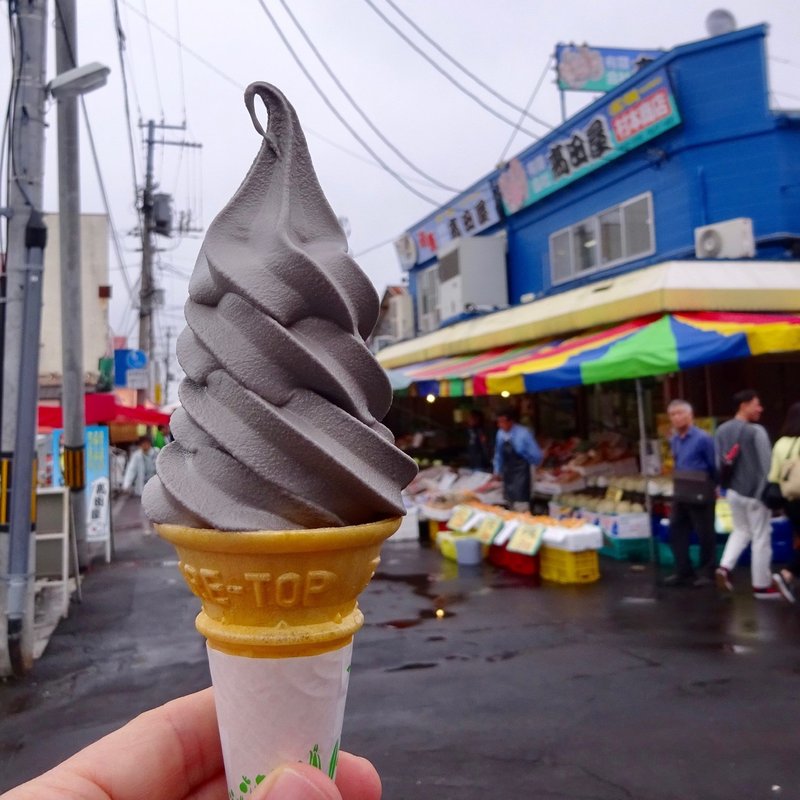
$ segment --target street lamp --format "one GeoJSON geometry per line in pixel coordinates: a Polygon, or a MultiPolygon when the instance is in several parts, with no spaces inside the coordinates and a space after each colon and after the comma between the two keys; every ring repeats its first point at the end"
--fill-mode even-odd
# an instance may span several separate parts
{"type": "Polygon", "coordinates": [[[59,9],[56,44],[56,65],[59,73],[46,85],[45,91],[57,101],[58,139],[59,204],[62,370],[61,404],[63,411],[64,445],[65,450],[64,483],[69,489],[79,567],[88,566],[89,556],[86,538],[85,459],[85,376],[82,321],[81,224],[78,112],[78,100],[85,94],[106,85],[110,68],[97,62],[75,67],[75,53],[71,43],[75,41],[75,3],[59,0],[59,9]]]}
{"type": "Polygon", "coordinates": [[[91,63],[62,72],[47,84],[46,91],[57,100],[72,98],[86,94],[105,85],[110,72],[110,68],[98,62],[91,63]]]}

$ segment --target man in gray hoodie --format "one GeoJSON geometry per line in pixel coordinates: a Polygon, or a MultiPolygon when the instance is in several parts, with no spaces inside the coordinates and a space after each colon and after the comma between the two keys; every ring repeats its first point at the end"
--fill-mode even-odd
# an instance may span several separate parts
{"type": "Polygon", "coordinates": [[[728,538],[716,575],[717,587],[732,592],[730,574],[747,545],[751,544],[751,573],[753,594],[758,599],[780,599],[780,594],[772,582],[771,514],[760,498],[765,487],[771,459],[771,445],[766,431],[758,422],[763,411],[757,392],[743,389],[734,396],[735,417],[717,428],[715,439],[723,485],[732,512],[733,530],[728,538]]]}

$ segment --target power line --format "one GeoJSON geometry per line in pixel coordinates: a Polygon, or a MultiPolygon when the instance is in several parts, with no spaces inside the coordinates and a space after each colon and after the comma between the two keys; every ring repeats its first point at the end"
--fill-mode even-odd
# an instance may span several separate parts
{"type": "Polygon", "coordinates": [[[392,0],[386,0],[387,4],[427,41],[442,55],[479,85],[499,100],[515,110],[550,129],[554,127],[529,112],[529,104],[524,109],[506,98],[483,81],[443,48],[430,36],[392,0]]]}
{"type": "Polygon", "coordinates": [[[356,259],[371,252],[394,242],[398,238],[395,236],[370,246],[354,254],[352,258],[356,259]]]}
{"type": "Polygon", "coordinates": [[[147,23],[147,29],[150,55],[158,100],[161,113],[161,120],[165,119],[164,109],[163,104],[158,73],[158,69],[153,42],[151,25],[147,8],[147,0],[142,0],[143,4],[143,11],[145,19],[147,23]]]}
{"type": "MultiPolygon", "coordinates": [[[[552,57],[548,57],[543,71],[533,90],[533,91],[526,105],[526,109],[530,107],[551,68],[552,57]]],[[[499,163],[503,163],[513,141],[520,127],[517,127],[512,133],[503,150],[499,159],[499,163]]],[[[521,123],[522,119],[521,115],[519,122],[521,123]]]]}
{"type": "MultiPolygon", "coordinates": [[[[182,50],[226,82],[239,91],[243,90],[241,82],[228,75],[193,49],[177,39],[173,34],[151,20],[150,25],[163,36],[176,43],[182,50]]],[[[374,168],[383,169],[383,167],[375,161],[340,144],[310,126],[306,126],[305,130],[332,147],[374,168]]],[[[131,11],[144,19],[142,12],[129,4],[126,0],[122,0],[123,5],[131,11]]],[[[403,175],[407,180],[418,183],[429,183],[415,176],[403,175]]],[[[141,109],[138,114],[141,120],[141,109]]],[[[136,95],[134,83],[134,97],[136,95]]]]}
{"type": "Polygon", "coordinates": [[[12,80],[9,110],[9,175],[28,206],[33,211],[37,210],[30,198],[26,189],[17,172],[16,157],[16,140],[14,126],[11,122],[11,116],[16,106],[20,83],[20,74],[22,67],[22,60],[25,50],[22,29],[19,23],[18,14],[15,3],[9,2],[9,20],[12,43],[12,51],[14,59],[12,66],[12,80]],[[17,21],[16,27],[14,23],[15,17],[17,21]],[[19,65],[16,59],[20,59],[19,65]]]}
{"type": "MultiPolygon", "coordinates": [[[[130,80],[133,97],[137,112],[137,118],[140,122],[142,118],[142,112],[137,89],[135,76],[136,74],[135,65],[133,61],[131,52],[125,48],[124,53],[128,65],[130,76],[130,80]]],[[[117,25],[118,29],[124,31],[124,27],[128,25],[126,16],[125,26],[123,26],[121,21],[122,15],[119,11],[117,0],[111,0],[114,4],[116,13],[115,15],[118,21],[117,25]]],[[[123,33],[123,47],[124,45],[125,37],[123,33]]],[[[141,17],[141,12],[137,12],[139,13],[141,17]]]]}
{"type": "Polygon", "coordinates": [[[407,165],[420,175],[438,187],[453,192],[459,192],[457,188],[450,186],[439,181],[418,167],[401,152],[377,127],[357,103],[327,63],[287,4],[286,0],[279,0],[284,9],[324,68],[339,89],[370,128],[378,137],[385,144],[407,165]]]}
{"type": "MultiPolygon", "coordinates": [[[[93,132],[89,118],[84,97],[80,96],[81,107],[86,128],[91,151],[102,199],[108,220],[113,242],[119,265],[131,304],[133,303],[133,295],[127,269],[122,256],[122,252],[116,227],[114,223],[99,159],[93,132]]],[[[67,27],[59,0],[55,1],[55,6],[62,28],[66,31],[67,27]]],[[[66,35],[65,40],[70,61],[75,65],[76,61],[72,45],[66,35]]]]}
{"type": "MultiPolygon", "coordinates": [[[[374,4],[373,0],[363,0],[367,5],[414,50],[429,63],[452,84],[492,115],[513,127],[517,127],[516,123],[495,110],[451,75],[410,39],[374,4]]],[[[524,128],[519,128],[525,133],[535,139],[538,135],[524,128]]],[[[543,121],[537,119],[535,120],[549,129],[552,127],[543,121]]]]}
{"type": "MultiPolygon", "coordinates": [[[[9,174],[11,170],[10,154],[6,149],[6,142],[10,139],[11,123],[11,114],[15,93],[15,84],[12,79],[9,89],[5,115],[3,125],[2,137],[0,141],[0,197],[6,197],[6,202],[0,204],[7,205],[8,186],[2,179],[4,168],[9,174]]],[[[9,52],[11,59],[11,75],[15,75],[16,55],[15,40],[11,10],[9,5],[9,52]]],[[[0,221],[0,253],[5,254],[4,229],[8,219],[4,216],[0,221]]]]}
{"type": "Polygon", "coordinates": [[[134,198],[134,206],[141,225],[141,211],[139,207],[139,197],[137,169],[131,117],[128,93],[128,85],[124,59],[125,45],[125,36],[119,12],[118,0],[113,0],[115,25],[122,81],[128,143],[133,182],[134,198]]]}
{"type": "Polygon", "coordinates": [[[187,120],[185,84],[184,69],[181,40],[180,17],[178,0],[174,0],[175,21],[178,44],[177,50],[179,66],[180,88],[182,101],[183,117],[184,125],[187,120]]]}
{"type": "Polygon", "coordinates": [[[119,265],[129,297],[130,303],[133,304],[134,297],[131,284],[123,258],[118,233],[114,223],[95,143],[93,132],[88,115],[84,98],[80,97],[84,121],[87,130],[90,147],[94,163],[102,199],[108,219],[115,251],[119,265]]]}
{"type": "Polygon", "coordinates": [[[262,0],[257,0],[262,9],[269,19],[279,36],[301,70],[325,103],[331,111],[347,129],[351,134],[373,157],[387,172],[412,193],[434,206],[439,207],[441,203],[419,191],[412,186],[390,167],[363,139],[352,127],[333,104],[311,75],[305,65],[291,45],[265,4],[262,0]]]}

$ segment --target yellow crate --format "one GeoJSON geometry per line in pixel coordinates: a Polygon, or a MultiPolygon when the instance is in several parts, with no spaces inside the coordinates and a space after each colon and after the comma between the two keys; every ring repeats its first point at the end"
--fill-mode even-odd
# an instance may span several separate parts
{"type": "Polygon", "coordinates": [[[441,532],[446,531],[446,523],[437,520],[429,519],[428,522],[428,531],[430,540],[433,544],[437,541],[437,537],[441,532]]]}
{"type": "Polygon", "coordinates": [[[571,552],[546,546],[542,546],[539,552],[540,556],[540,574],[542,579],[565,584],[577,584],[590,583],[598,580],[600,576],[598,554],[596,550],[591,550],[579,552],[571,552]]]}

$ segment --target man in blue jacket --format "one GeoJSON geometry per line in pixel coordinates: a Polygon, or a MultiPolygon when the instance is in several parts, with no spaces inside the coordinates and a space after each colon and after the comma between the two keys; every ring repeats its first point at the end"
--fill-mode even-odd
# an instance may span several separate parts
{"type": "Polygon", "coordinates": [[[542,452],[529,429],[518,423],[516,411],[510,407],[499,411],[497,417],[497,429],[493,467],[495,475],[503,479],[504,497],[510,509],[518,511],[529,511],[531,495],[531,465],[541,464],[542,452]]]}
{"type": "Polygon", "coordinates": [[[664,580],[665,585],[679,586],[684,585],[705,586],[713,583],[716,564],[715,489],[717,478],[717,462],[714,441],[710,435],[695,426],[692,407],[687,401],[675,399],[669,403],[667,410],[674,433],[670,441],[674,462],[674,480],[675,486],[670,519],[670,542],[675,561],[676,572],[664,580]],[[697,534],[700,545],[700,565],[696,575],[689,556],[689,545],[692,529],[697,534]]]}

